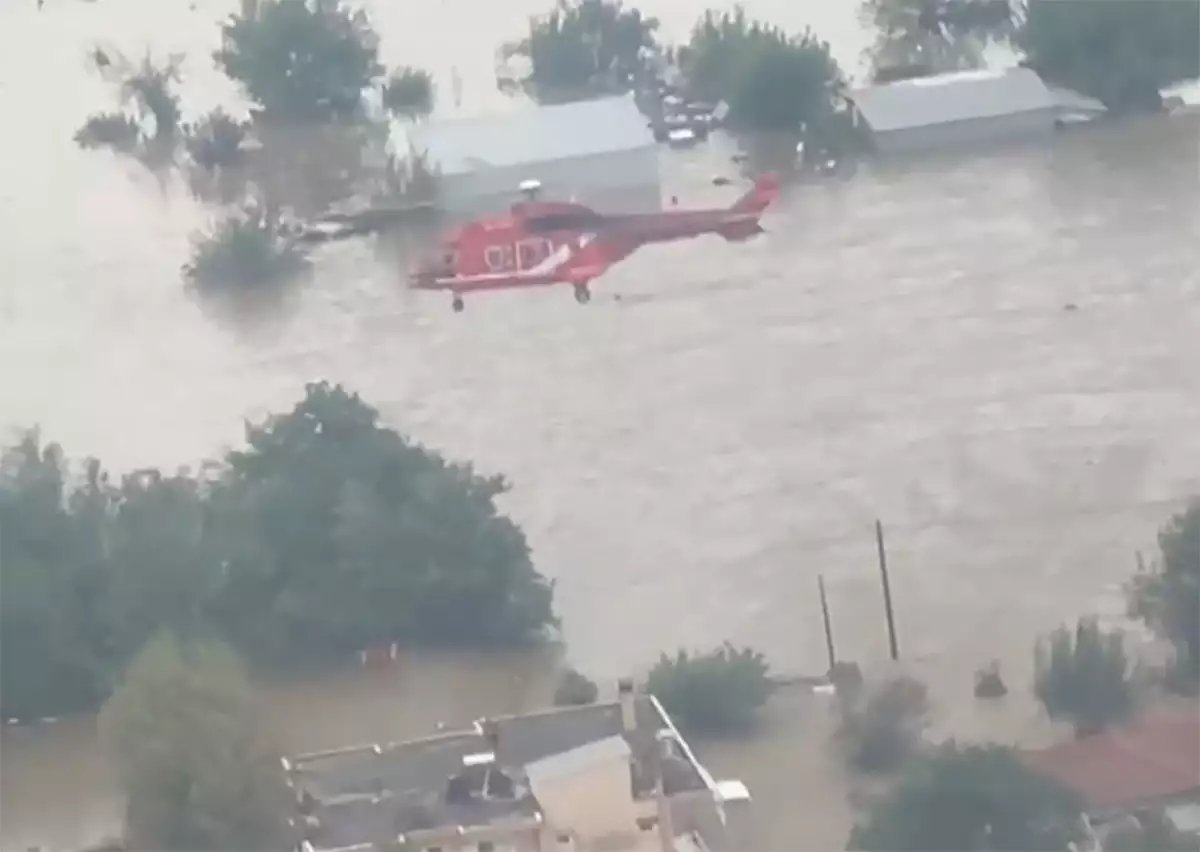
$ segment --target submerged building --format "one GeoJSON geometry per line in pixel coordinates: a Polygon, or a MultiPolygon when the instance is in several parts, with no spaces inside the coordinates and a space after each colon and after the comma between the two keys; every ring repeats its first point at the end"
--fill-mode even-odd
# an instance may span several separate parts
{"type": "Polygon", "coordinates": [[[907,153],[952,147],[968,147],[1048,136],[1064,121],[1090,118],[1103,114],[1106,108],[1097,101],[1069,91],[1048,86],[1033,69],[1018,67],[1009,69],[959,72],[903,79],[857,89],[847,96],[856,125],[865,131],[872,146],[880,153],[907,153]]]}
{"type": "Polygon", "coordinates": [[[727,852],[748,847],[750,796],[741,782],[716,782],[698,760],[655,698],[637,693],[624,681],[617,701],[478,721],[471,728],[400,743],[372,744],[300,756],[283,762],[288,780],[297,797],[297,847],[304,852],[364,852],[400,848],[414,852],[642,852],[727,852]]]}
{"type": "Polygon", "coordinates": [[[615,96],[558,105],[522,108],[492,115],[429,121],[404,128],[408,152],[422,159],[439,174],[439,203],[447,212],[470,215],[507,209],[523,182],[538,180],[547,197],[577,200],[604,212],[660,210],[661,204],[658,153],[652,131],[631,96],[615,96]]]}

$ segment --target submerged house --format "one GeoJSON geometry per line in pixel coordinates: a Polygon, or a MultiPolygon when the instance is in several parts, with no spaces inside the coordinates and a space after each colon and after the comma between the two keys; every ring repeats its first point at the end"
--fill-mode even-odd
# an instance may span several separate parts
{"type": "Polygon", "coordinates": [[[658,154],[652,132],[632,97],[618,96],[551,106],[531,107],[492,115],[431,121],[406,128],[408,149],[440,174],[438,197],[447,213],[469,215],[508,208],[524,181],[539,181],[546,198],[572,198],[605,212],[658,210],[661,206],[658,154]]]}
{"type": "Polygon", "coordinates": [[[965,147],[1048,136],[1063,122],[1096,117],[1106,112],[1102,103],[1072,92],[1048,86],[1031,68],[1018,67],[1009,69],[959,72],[899,80],[857,89],[847,96],[856,126],[864,130],[873,147],[880,153],[918,152],[949,147],[965,147]]]}
{"type": "Polygon", "coordinates": [[[1075,794],[1083,804],[1088,823],[1094,829],[1102,850],[1109,834],[1130,826],[1135,827],[1157,812],[1178,834],[1200,844],[1200,716],[1190,707],[1185,710],[1150,714],[1124,726],[1041,749],[1022,753],[1022,761],[1035,772],[1050,777],[1075,794]]]}
{"type": "Polygon", "coordinates": [[[482,720],[468,728],[398,743],[365,745],[301,756],[283,762],[287,781],[296,794],[296,852],[595,852],[732,852],[750,847],[754,823],[749,793],[739,781],[716,781],[699,761],[655,698],[633,692],[631,681],[622,681],[617,700],[482,720]]]}

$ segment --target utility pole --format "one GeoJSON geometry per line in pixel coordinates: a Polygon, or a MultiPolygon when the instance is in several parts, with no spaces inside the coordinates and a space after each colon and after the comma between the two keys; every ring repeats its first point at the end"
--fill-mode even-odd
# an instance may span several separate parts
{"type": "Polygon", "coordinates": [[[886,620],[888,632],[891,659],[896,662],[899,657],[894,615],[882,526],[881,521],[876,520],[875,527],[879,562],[880,566],[886,620]]]}
{"type": "Polygon", "coordinates": [[[830,615],[823,576],[818,574],[818,582],[819,598],[822,611],[828,661],[828,671],[831,675],[836,665],[836,656],[833,638],[830,615]]]}

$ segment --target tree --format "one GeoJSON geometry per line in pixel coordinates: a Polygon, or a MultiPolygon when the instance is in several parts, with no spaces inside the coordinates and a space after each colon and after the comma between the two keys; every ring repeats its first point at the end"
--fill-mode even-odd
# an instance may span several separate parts
{"type": "Polygon", "coordinates": [[[240,84],[266,120],[284,125],[311,124],[360,120],[364,90],[375,83],[385,70],[378,60],[378,37],[364,12],[352,9],[340,0],[259,0],[251,10],[233,16],[222,27],[223,47],[215,53],[215,61],[230,79],[240,84]]]}
{"type": "Polygon", "coordinates": [[[42,446],[36,433],[30,433],[5,453],[0,473],[0,655],[0,703],[5,717],[25,718],[91,709],[104,697],[132,655],[162,626],[191,629],[204,622],[204,611],[220,580],[220,558],[205,535],[206,513],[202,484],[186,476],[165,477],[153,472],[130,475],[114,485],[97,460],[88,460],[77,487],[67,485],[73,477],[57,445],[42,446]]]}
{"type": "Polygon", "coordinates": [[[383,102],[385,107],[394,114],[413,120],[427,116],[433,111],[435,94],[432,76],[426,71],[410,67],[402,67],[392,72],[383,90],[383,102]]]}
{"type": "Polygon", "coordinates": [[[95,626],[94,614],[86,603],[103,571],[91,560],[99,545],[94,526],[68,511],[67,473],[60,448],[55,444],[43,445],[39,435],[33,430],[5,452],[0,463],[0,703],[4,718],[23,719],[85,709],[104,693],[103,672],[95,656],[102,650],[91,645],[95,626]]]}
{"type": "Polygon", "coordinates": [[[1073,722],[1078,736],[1098,732],[1111,725],[1125,720],[1132,714],[1134,698],[1130,675],[1130,662],[1124,648],[1121,631],[1104,632],[1093,618],[1079,620],[1074,632],[1064,626],[1039,640],[1035,648],[1035,693],[1051,718],[1068,718],[1073,722]]]}
{"type": "Polygon", "coordinates": [[[183,270],[186,281],[200,293],[223,293],[274,292],[280,284],[309,269],[310,261],[300,245],[281,234],[277,225],[260,209],[251,207],[239,214],[222,219],[213,231],[199,235],[193,242],[192,258],[183,270]]]}
{"type": "Polygon", "coordinates": [[[295,410],[248,429],[249,446],[203,468],[199,474],[141,471],[112,482],[97,460],[71,471],[59,449],[30,433],[0,458],[0,704],[4,717],[24,719],[92,709],[109,694],[113,683],[149,637],[162,630],[221,637],[256,659],[274,664],[346,659],[362,649],[390,643],[493,645],[534,641],[557,622],[552,611],[552,585],[534,569],[523,533],[494,506],[506,485],[501,477],[480,477],[468,465],[454,464],[379,425],[376,411],[338,386],[311,385],[295,410]]]}
{"type": "Polygon", "coordinates": [[[812,31],[793,36],[770,24],[749,20],[740,6],[731,12],[707,11],[693,29],[689,43],[684,53],[683,69],[690,95],[711,102],[723,100],[729,105],[729,124],[742,129],[795,132],[806,126],[814,128],[832,121],[836,97],[845,82],[827,42],[820,41],[812,31]]]}
{"type": "Polygon", "coordinates": [[[526,92],[542,103],[555,103],[629,91],[646,69],[646,54],[657,50],[656,34],[659,24],[657,19],[644,17],[638,9],[625,7],[620,0],[560,0],[548,15],[530,18],[528,37],[504,49],[509,57],[516,55],[528,58],[531,73],[524,86],[526,92]]]}
{"type": "Polygon", "coordinates": [[[860,9],[860,21],[875,32],[875,41],[867,51],[872,67],[872,79],[879,83],[898,78],[982,68],[985,63],[985,51],[989,44],[1012,34],[1011,11],[1007,0],[956,0],[952,4],[939,0],[864,0],[860,9]]]}
{"type": "Polygon", "coordinates": [[[595,683],[574,668],[568,668],[561,675],[555,690],[553,702],[556,706],[580,706],[594,703],[598,696],[598,688],[595,683]]]}
{"type": "Polygon", "coordinates": [[[1033,68],[1049,82],[1065,86],[1101,100],[1111,110],[1120,112],[1161,110],[1161,88],[1200,75],[1200,4],[1194,0],[1074,0],[1064,3],[1053,0],[1026,0],[1023,25],[1018,29],[1016,42],[1033,68]]]}
{"type": "Polygon", "coordinates": [[[396,641],[417,643],[508,644],[535,639],[556,622],[551,609],[552,585],[534,570],[525,536],[511,520],[498,514],[494,501],[508,486],[502,477],[479,477],[469,465],[454,464],[379,424],[379,412],[338,385],[308,384],[304,398],[289,412],[247,428],[247,447],[227,456],[227,473],[212,498],[222,534],[228,544],[228,575],[220,615],[229,635],[255,656],[276,661],[338,656],[396,641]]]}
{"type": "Polygon", "coordinates": [[[961,746],[949,741],[927,757],[910,764],[895,787],[871,807],[865,818],[856,824],[847,842],[847,849],[898,852],[960,852],[973,849],[1012,852],[1067,849],[1067,843],[1078,838],[1081,806],[1074,795],[1053,781],[1024,767],[1012,749],[998,746],[961,746]]]}
{"type": "Polygon", "coordinates": [[[644,690],[656,696],[679,727],[686,732],[704,735],[721,735],[749,731],[756,721],[758,712],[775,689],[765,659],[761,653],[750,648],[738,649],[726,642],[719,648],[705,654],[692,655],[681,649],[673,659],[663,654],[648,676],[644,690]]]}
{"type": "MultiPolygon", "coordinates": [[[[870,5],[895,9],[910,7],[918,13],[915,21],[907,13],[898,16],[911,23],[917,38],[933,56],[968,56],[972,64],[981,56],[979,48],[989,40],[1004,42],[1024,55],[1024,62],[1051,84],[1067,87],[1096,98],[1116,113],[1162,109],[1161,88],[1200,76],[1200,4],[1194,0],[1074,0],[1066,3],[1055,0],[866,0],[870,5]]],[[[888,25],[885,17],[884,35],[897,35],[899,28],[888,25]]],[[[935,63],[929,63],[932,71],[955,70],[935,63]]]]}
{"type": "Polygon", "coordinates": [[[194,163],[207,172],[236,165],[242,160],[242,146],[249,138],[252,128],[248,122],[237,120],[224,111],[218,108],[205,115],[188,134],[185,144],[189,155],[194,163]]]}
{"type": "Polygon", "coordinates": [[[268,747],[246,675],[230,649],[217,643],[182,641],[167,633],[152,639],[130,664],[123,682],[101,710],[100,725],[116,763],[126,799],[126,846],[135,849],[178,850],[219,849],[288,849],[286,818],[288,798],[278,756],[268,747]]]}
{"type": "Polygon", "coordinates": [[[1131,614],[1143,620],[1161,636],[1171,642],[1176,652],[1175,677],[1180,686],[1194,689],[1200,685],[1200,498],[1194,498],[1186,508],[1172,517],[1157,535],[1162,560],[1149,571],[1141,570],[1134,578],[1129,589],[1131,614]]]}
{"type": "Polygon", "coordinates": [[[890,680],[873,690],[854,692],[840,701],[841,722],[838,737],[852,766],[863,771],[888,771],[898,767],[913,754],[927,722],[929,705],[926,685],[910,677],[902,676],[890,680]]]}
{"type": "Polygon", "coordinates": [[[183,54],[173,54],[159,63],[148,52],[136,66],[118,53],[111,54],[97,49],[92,56],[93,64],[117,87],[120,110],[113,112],[103,112],[90,116],[74,137],[76,142],[82,148],[109,148],[120,153],[134,155],[149,165],[156,166],[169,162],[174,158],[180,137],[181,102],[173,88],[179,83],[183,54]]]}

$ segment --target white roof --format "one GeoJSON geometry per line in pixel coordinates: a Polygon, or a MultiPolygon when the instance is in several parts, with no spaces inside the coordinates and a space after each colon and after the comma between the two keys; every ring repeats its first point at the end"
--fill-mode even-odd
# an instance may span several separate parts
{"type": "Polygon", "coordinates": [[[623,759],[628,760],[631,756],[631,748],[623,736],[611,736],[567,751],[554,754],[528,764],[525,768],[531,785],[536,786],[561,777],[573,774],[597,764],[623,759]]]}
{"type": "Polygon", "coordinates": [[[851,96],[861,115],[873,131],[880,132],[935,125],[966,120],[989,118],[1053,108],[1055,101],[1049,89],[1033,70],[1019,67],[1010,69],[960,72],[898,81],[857,90],[851,96]]]}
{"type": "Polygon", "coordinates": [[[526,108],[505,113],[424,123],[408,128],[408,140],[413,152],[423,152],[447,175],[489,168],[548,162],[561,159],[642,148],[656,144],[647,122],[630,96],[618,96],[551,106],[526,108]]]}

